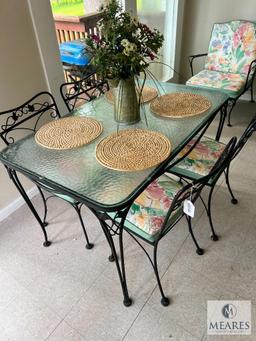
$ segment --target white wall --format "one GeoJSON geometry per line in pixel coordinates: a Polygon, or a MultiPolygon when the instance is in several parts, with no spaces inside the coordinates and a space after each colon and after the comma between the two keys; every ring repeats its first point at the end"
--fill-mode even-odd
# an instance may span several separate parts
{"type": "MultiPolygon", "coordinates": [[[[12,108],[21,104],[30,98],[35,94],[41,91],[47,90],[53,93],[62,112],[67,110],[59,94],[59,86],[64,80],[63,72],[59,58],[59,52],[50,5],[48,0],[6,0],[1,2],[0,7],[0,98],[0,112],[12,108]]],[[[0,163],[0,219],[5,208],[19,197],[19,195],[16,189],[9,179],[3,166],[0,163]]],[[[28,180],[21,178],[26,189],[30,189],[33,185],[28,180]]],[[[0,149],[6,146],[0,141],[0,149]]],[[[0,124],[5,121],[0,117],[0,124]]]]}
{"type": "MultiPolygon", "coordinates": [[[[0,111],[6,110],[22,103],[31,97],[37,92],[47,89],[46,83],[36,42],[30,15],[26,0],[10,0],[6,1],[1,1],[0,10],[0,44],[1,48],[0,57],[0,111]]],[[[14,186],[10,181],[4,168],[1,163],[0,168],[0,184],[1,188],[0,195],[0,210],[17,198],[18,194],[14,186]]],[[[26,180],[27,188],[31,187],[30,183],[26,180]]],[[[0,142],[1,149],[5,146],[3,142],[0,142]]],[[[4,121],[0,119],[0,124],[4,121]]]]}
{"type": "MultiPolygon", "coordinates": [[[[190,77],[190,73],[188,63],[187,56],[193,54],[207,52],[212,27],[214,23],[238,19],[242,19],[256,21],[256,0],[243,0],[245,1],[237,0],[186,0],[184,16],[183,36],[182,43],[182,51],[180,68],[180,72],[186,79],[190,77]]],[[[203,58],[197,63],[198,69],[203,66],[204,62],[203,58]]],[[[181,83],[186,80],[180,79],[181,83]]]]}
{"type": "Polygon", "coordinates": [[[37,47],[39,51],[41,59],[42,66],[46,80],[48,89],[53,95],[57,103],[61,113],[66,112],[66,106],[63,101],[59,90],[60,86],[64,81],[64,77],[62,65],[60,61],[60,53],[55,31],[55,27],[50,3],[48,0],[44,1],[32,0],[27,0],[29,5],[30,12],[37,43],[37,47]]]}

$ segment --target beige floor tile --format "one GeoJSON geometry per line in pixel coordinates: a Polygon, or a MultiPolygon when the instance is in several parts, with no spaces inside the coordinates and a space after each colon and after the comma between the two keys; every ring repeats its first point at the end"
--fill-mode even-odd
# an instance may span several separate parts
{"type": "Polygon", "coordinates": [[[214,283],[210,282],[208,278],[188,268],[184,264],[177,262],[173,262],[169,268],[167,273],[162,277],[162,284],[165,294],[170,300],[170,305],[167,307],[163,307],[160,303],[161,296],[158,287],[155,290],[148,302],[148,305],[153,309],[163,313],[172,318],[172,320],[188,332],[200,339],[204,334],[206,326],[206,318],[207,300],[217,300],[220,294],[218,286],[214,283]]]}
{"type": "Polygon", "coordinates": [[[0,312],[10,303],[17,294],[18,291],[24,289],[17,281],[8,274],[2,270],[0,269],[0,312]]]}
{"type": "MultiPolygon", "coordinates": [[[[252,169],[256,167],[255,166],[251,166],[247,164],[248,170],[246,171],[250,174],[245,174],[242,176],[237,174],[237,169],[233,167],[231,173],[230,178],[230,182],[232,189],[233,192],[236,198],[239,200],[241,193],[246,193],[250,199],[255,196],[255,187],[254,183],[255,181],[255,177],[252,172],[252,169]]],[[[251,199],[250,203],[251,209],[252,207],[255,212],[256,207],[255,202],[255,200],[251,199]]]]}
{"type": "Polygon", "coordinates": [[[120,285],[116,278],[110,279],[103,275],[102,275],[91,289],[90,289],[65,318],[66,322],[76,330],[88,340],[120,341],[123,337],[145,303],[146,299],[142,291],[140,297],[136,298],[133,305],[127,308],[122,304],[123,298],[120,285]]]}
{"type": "Polygon", "coordinates": [[[78,332],[73,329],[64,321],[62,321],[53,332],[47,339],[47,341],[85,341],[85,340],[78,332]]]}
{"type": "MultiPolygon", "coordinates": [[[[253,223],[253,218],[249,215],[247,219],[244,221],[239,222],[241,218],[237,217],[237,223],[232,222],[232,218],[227,221],[226,215],[221,214],[213,215],[214,228],[216,232],[219,237],[218,241],[214,242],[210,239],[211,231],[210,229],[207,215],[205,214],[200,221],[196,227],[194,232],[201,247],[205,249],[205,253],[199,261],[205,262],[203,258],[207,258],[213,257],[213,260],[219,258],[228,263],[232,263],[236,257],[240,256],[241,249],[241,245],[244,241],[252,223],[253,223]],[[223,220],[221,221],[221,216],[223,220]]],[[[233,217],[235,220],[236,214],[235,212],[233,217]]]]}
{"type": "MultiPolygon", "coordinates": [[[[56,210],[61,213],[54,222],[48,226],[49,234],[52,238],[53,243],[50,247],[46,248],[38,244],[38,231],[32,231],[34,228],[33,223],[35,218],[28,215],[27,220],[19,225],[18,231],[13,230],[6,235],[6,243],[2,243],[0,250],[0,268],[14,278],[31,292],[36,297],[53,309],[59,316],[64,317],[73,306],[109,264],[108,257],[110,253],[109,248],[99,227],[95,225],[95,220],[89,215],[84,218],[87,224],[88,233],[96,246],[90,250],[85,249],[85,242],[83,234],[75,212],[73,208],[68,206],[66,211],[62,212],[60,207],[56,210]],[[24,241],[20,242],[23,235],[24,241]]],[[[11,222],[7,222],[6,230],[11,225],[11,222]]],[[[49,207],[50,212],[54,212],[54,210],[49,207]]],[[[50,222],[52,216],[50,213],[50,222]]]]}
{"type": "Polygon", "coordinates": [[[224,283],[229,289],[232,292],[244,297],[248,297],[250,299],[256,300],[256,266],[255,261],[256,253],[255,244],[252,248],[252,246],[247,249],[242,249],[239,255],[233,264],[228,283],[224,283]]]}
{"type": "Polygon", "coordinates": [[[175,315],[170,311],[166,312],[164,308],[160,311],[155,310],[150,306],[145,306],[145,307],[137,318],[125,337],[123,341],[161,341],[165,340],[180,341],[196,341],[199,339],[193,336],[176,323],[176,319],[174,323],[173,315],[175,315]]]}
{"type": "Polygon", "coordinates": [[[231,271],[232,262],[225,260],[222,256],[221,252],[217,248],[215,242],[209,241],[211,246],[205,247],[207,245],[202,242],[202,238],[196,237],[200,242],[200,246],[202,246],[205,251],[204,255],[200,256],[196,253],[195,245],[191,239],[192,238],[188,238],[181,249],[180,249],[173,262],[176,266],[181,266],[185,265],[189,269],[193,271],[199,275],[197,276],[204,275],[211,282],[221,285],[222,282],[227,280],[229,275],[231,271]]]}
{"type": "Polygon", "coordinates": [[[60,318],[52,311],[40,302],[34,299],[34,298],[28,291],[20,289],[12,300],[0,313],[1,328],[3,329],[3,334],[7,336],[6,340],[15,341],[30,341],[44,340],[47,338],[60,322],[60,318]]]}
{"type": "MultiPolygon", "coordinates": [[[[58,250],[54,257],[49,257],[49,255],[45,255],[37,261],[36,267],[41,269],[40,273],[28,286],[29,290],[38,298],[45,301],[56,313],[63,317],[67,314],[70,309],[97,279],[104,269],[113,265],[109,263],[107,256],[108,254],[108,247],[105,242],[96,245],[93,249],[89,250],[85,249],[81,244],[74,240],[72,248],[61,248],[58,246],[57,250],[58,250]]],[[[55,244],[50,247],[54,248],[55,244]]]]}

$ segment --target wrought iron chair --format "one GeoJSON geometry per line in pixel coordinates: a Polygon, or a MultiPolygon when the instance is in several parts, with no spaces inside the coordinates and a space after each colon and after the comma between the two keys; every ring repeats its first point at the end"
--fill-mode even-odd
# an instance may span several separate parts
{"type": "MultiPolygon", "coordinates": [[[[0,128],[0,137],[7,146],[13,143],[20,138],[20,131],[31,133],[31,132],[35,133],[39,127],[44,121],[46,117],[53,119],[57,119],[61,117],[56,103],[52,95],[48,92],[40,92],[25,103],[15,108],[0,112],[1,123],[0,128]]],[[[51,196],[57,196],[72,205],[77,213],[85,236],[87,249],[90,249],[94,246],[89,241],[85,228],[81,214],[81,210],[82,204],[68,196],[57,192],[53,189],[37,181],[34,181],[42,198],[44,206],[44,215],[43,219],[40,218],[32,203],[28,198],[15,171],[8,167],[6,167],[10,177],[19,191],[25,199],[28,205],[41,227],[45,238],[44,246],[47,247],[51,245],[51,243],[48,239],[46,230],[45,228],[48,224],[46,220],[47,216],[47,199],[43,193],[42,189],[51,194],[51,196]]]]}
{"type": "Polygon", "coordinates": [[[224,23],[218,23],[214,24],[209,45],[208,52],[189,56],[189,60],[192,76],[185,84],[193,86],[218,89],[224,92],[229,96],[228,121],[228,126],[232,126],[230,121],[231,113],[239,97],[246,91],[250,89],[251,93],[251,102],[254,102],[253,97],[253,86],[256,70],[256,22],[237,20],[224,23]],[[193,66],[193,62],[197,57],[207,56],[204,70],[194,75],[193,66]]]}
{"type": "MultiPolygon", "coordinates": [[[[181,162],[177,163],[174,167],[171,166],[167,171],[182,179],[195,180],[205,177],[212,169],[226,146],[225,144],[217,141],[206,136],[203,136],[191,152],[187,156],[187,153],[194,144],[196,139],[192,141],[178,154],[177,159],[186,155],[181,162]]],[[[210,179],[206,184],[210,189],[207,206],[203,201],[209,220],[210,225],[213,233],[211,237],[214,241],[219,240],[218,236],[214,231],[211,212],[211,204],[213,191],[218,180],[222,173],[220,172],[210,179]]],[[[241,136],[236,145],[230,162],[239,154],[243,147],[251,136],[256,130],[256,115],[251,121],[241,136]]],[[[238,202],[234,195],[230,185],[229,176],[230,163],[223,169],[227,186],[231,196],[231,202],[236,205],[238,202]]]]}
{"type": "Polygon", "coordinates": [[[124,228],[145,252],[153,268],[160,291],[162,297],[161,302],[163,306],[169,306],[169,299],[165,296],[158,271],[157,254],[159,242],[181,219],[185,215],[188,225],[189,232],[196,247],[196,251],[198,255],[202,255],[204,251],[199,245],[193,233],[192,226],[191,217],[184,213],[183,208],[184,201],[188,199],[194,204],[199,197],[203,188],[208,182],[210,178],[215,177],[218,173],[223,171],[227,166],[233,153],[237,138],[233,137],[227,145],[213,168],[207,176],[198,179],[184,185],[164,175],[160,176],[155,180],[139,195],[131,206],[124,224],[124,228]],[[153,247],[153,253],[152,258],[139,240],[141,239],[153,247]]]}
{"type": "Polygon", "coordinates": [[[77,106],[81,106],[84,102],[88,102],[105,93],[109,88],[107,81],[97,80],[96,78],[96,74],[95,72],[91,74],[80,80],[66,83],[63,83],[60,88],[61,95],[69,111],[71,111],[77,106]]]}

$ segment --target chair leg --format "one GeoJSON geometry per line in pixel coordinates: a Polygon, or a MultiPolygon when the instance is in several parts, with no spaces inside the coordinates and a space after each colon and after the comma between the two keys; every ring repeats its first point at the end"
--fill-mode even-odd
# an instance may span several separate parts
{"type": "Polygon", "coordinates": [[[254,99],[253,88],[253,84],[252,84],[250,89],[251,95],[251,102],[254,103],[254,99]]]}
{"type": "Polygon", "coordinates": [[[86,243],[86,248],[89,249],[93,248],[94,244],[90,243],[89,240],[84,224],[81,214],[81,204],[79,207],[79,204],[72,204],[72,205],[75,209],[77,213],[83,230],[87,244],[86,243]]]}
{"type": "Polygon", "coordinates": [[[154,271],[157,281],[158,286],[162,297],[161,300],[161,304],[164,306],[168,306],[170,303],[170,301],[168,297],[166,297],[163,291],[162,284],[161,286],[161,281],[159,275],[157,261],[157,250],[158,244],[157,242],[154,246],[153,265],[152,263],[154,271]]]}
{"type": "Polygon", "coordinates": [[[187,220],[189,231],[192,238],[195,244],[197,249],[196,251],[198,255],[202,255],[204,254],[204,250],[201,248],[200,247],[194,235],[192,228],[191,217],[190,217],[186,215],[185,215],[187,220]]]}
{"type": "Polygon", "coordinates": [[[211,229],[212,233],[211,237],[212,241],[218,241],[219,239],[219,238],[214,229],[212,220],[211,209],[212,193],[213,195],[214,186],[212,186],[208,198],[207,214],[208,216],[209,222],[211,229]]]}
{"type": "Polygon", "coordinates": [[[234,107],[236,103],[236,100],[232,100],[232,101],[228,114],[228,122],[227,126],[229,127],[233,126],[231,124],[231,112],[232,112],[234,107]]]}
{"type": "Polygon", "coordinates": [[[44,212],[43,223],[45,227],[46,225],[47,227],[48,223],[46,220],[48,210],[47,206],[46,199],[43,192],[41,188],[37,185],[37,187],[42,199],[44,207],[44,212]]]}
{"type": "Polygon", "coordinates": [[[229,167],[225,170],[227,171],[224,171],[226,183],[231,196],[231,203],[235,205],[239,202],[238,201],[235,197],[231,188],[229,180],[229,167]]]}

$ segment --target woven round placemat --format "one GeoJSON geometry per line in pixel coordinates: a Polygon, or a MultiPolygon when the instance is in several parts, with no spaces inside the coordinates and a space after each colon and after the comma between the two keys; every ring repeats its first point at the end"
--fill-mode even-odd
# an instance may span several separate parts
{"type": "Polygon", "coordinates": [[[96,158],[102,165],[108,168],[121,171],[134,171],[143,170],[159,164],[167,158],[171,151],[171,144],[168,138],[159,132],[139,129],[130,130],[124,130],[117,133],[113,133],[101,141],[96,148],[96,158]]]}
{"type": "Polygon", "coordinates": [[[36,142],[42,146],[51,149],[69,149],[79,147],[89,143],[98,137],[103,131],[103,127],[101,123],[94,119],[85,117],[67,117],[50,122],[41,127],[36,134],[35,137],[36,142]]]}
{"type": "Polygon", "coordinates": [[[158,97],[151,102],[150,106],[150,110],[154,113],[158,115],[163,117],[176,118],[182,118],[195,116],[203,113],[208,110],[211,106],[211,102],[204,96],[196,94],[190,93],[171,93],[158,97]]]}
{"type": "MultiPolygon", "coordinates": [[[[158,96],[158,93],[156,89],[151,87],[145,86],[144,86],[142,91],[141,98],[141,103],[145,103],[150,101],[158,96]]],[[[105,94],[106,98],[109,102],[113,104],[114,102],[114,93],[113,89],[111,90],[110,90],[105,94]]]]}

